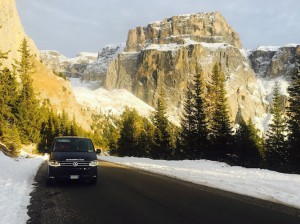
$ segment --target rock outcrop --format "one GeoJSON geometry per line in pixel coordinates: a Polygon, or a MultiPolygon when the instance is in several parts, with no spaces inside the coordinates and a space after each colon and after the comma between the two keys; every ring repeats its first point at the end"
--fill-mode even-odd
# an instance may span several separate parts
{"type": "Polygon", "coordinates": [[[108,67],[111,61],[116,58],[118,54],[124,50],[126,44],[111,44],[104,47],[100,52],[96,53],[82,53],[78,54],[75,58],[68,58],[59,52],[52,50],[44,50],[40,51],[40,57],[42,61],[48,68],[56,73],[63,73],[66,77],[73,78],[79,78],[83,81],[87,81],[91,83],[91,88],[98,88],[102,86],[108,69],[108,67]]]}
{"type": "Polygon", "coordinates": [[[112,44],[104,47],[98,54],[98,56],[96,60],[92,63],[88,65],[84,71],[82,79],[86,81],[100,81],[100,86],[103,81],[106,75],[109,64],[112,60],[116,58],[118,54],[124,50],[125,46],[125,44],[112,44]]]}
{"type": "Polygon", "coordinates": [[[255,50],[250,52],[249,57],[253,69],[259,77],[266,78],[270,79],[275,78],[282,76],[289,78],[292,74],[295,66],[295,57],[298,47],[299,52],[300,46],[295,44],[288,45],[281,47],[267,47],[263,46],[259,47],[255,50]]]}
{"type": "Polygon", "coordinates": [[[49,99],[53,109],[59,112],[63,110],[69,113],[71,120],[76,113],[76,118],[81,125],[87,129],[89,128],[88,119],[82,115],[80,106],[77,103],[69,82],[55,75],[40,62],[39,53],[35,44],[25,33],[20,20],[17,10],[15,0],[0,0],[0,50],[3,52],[9,52],[7,60],[3,60],[4,64],[2,65],[11,68],[11,66],[15,61],[20,59],[20,54],[18,50],[23,39],[26,38],[28,41],[31,53],[35,57],[32,59],[35,66],[35,72],[32,76],[33,80],[33,86],[35,91],[41,99],[49,99]]]}
{"type": "Polygon", "coordinates": [[[31,53],[38,57],[38,53],[39,55],[37,48],[34,43],[25,33],[18,14],[16,6],[15,0],[0,0],[0,7],[1,11],[0,16],[0,50],[3,52],[9,52],[9,60],[3,61],[3,65],[7,67],[11,68],[11,64],[14,62],[13,59],[20,60],[20,55],[18,51],[19,48],[23,39],[26,38],[31,49],[31,53]]]}
{"type": "Polygon", "coordinates": [[[65,76],[75,78],[83,77],[84,72],[88,66],[90,64],[94,62],[97,58],[97,53],[90,53],[82,52],[78,54],[75,58],[68,58],[59,52],[58,51],[48,50],[44,50],[40,51],[40,57],[42,61],[48,68],[56,73],[63,73],[65,76]]]}
{"type": "Polygon", "coordinates": [[[129,31],[125,52],[139,51],[146,47],[149,44],[170,44],[174,43],[179,44],[183,44],[186,37],[197,42],[216,43],[227,43],[237,48],[241,48],[241,45],[238,34],[228,25],[224,17],[219,12],[215,12],[211,13],[203,13],[188,15],[173,16],[162,21],[152,23],[145,27],[138,27],[129,31]]]}
{"type": "Polygon", "coordinates": [[[219,13],[202,13],[194,15],[177,16],[158,22],[153,23],[145,27],[140,27],[129,31],[126,48],[109,66],[104,86],[108,89],[127,89],[149,104],[155,106],[160,87],[163,87],[167,93],[169,110],[171,114],[180,114],[183,105],[185,88],[195,72],[196,64],[200,64],[204,71],[206,83],[210,81],[211,70],[214,63],[218,62],[226,76],[226,83],[232,121],[234,121],[239,109],[242,108],[242,114],[245,119],[265,113],[267,109],[261,99],[262,97],[256,87],[256,76],[254,72],[251,68],[246,53],[241,49],[241,44],[238,36],[219,13]]]}

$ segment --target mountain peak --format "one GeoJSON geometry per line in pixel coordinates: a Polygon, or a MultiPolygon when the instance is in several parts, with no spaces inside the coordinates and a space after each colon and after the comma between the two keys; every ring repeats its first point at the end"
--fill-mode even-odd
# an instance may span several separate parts
{"type": "Polygon", "coordinates": [[[160,21],[153,22],[144,27],[137,27],[129,31],[125,51],[132,52],[141,50],[149,44],[180,44],[184,43],[184,39],[188,38],[195,42],[218,43],[226,43],[238,48],[242,47],[239,36],[228,24],[223,16],[218,12],[212,12],[208,13],[199,13],[183,15],[173,16],[160,21]]]}

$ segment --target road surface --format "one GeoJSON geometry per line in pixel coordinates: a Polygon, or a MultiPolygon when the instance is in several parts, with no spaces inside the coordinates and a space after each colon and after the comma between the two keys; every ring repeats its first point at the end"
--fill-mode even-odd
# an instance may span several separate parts
{"type": "Polygon", "coordinates": [[[94,185],[78,182],[60,182],[50,187],[46,186],[45,178],[47,167],[45,162],[40,168],[36,176],[36,188],[31,195],[31,204],[28,208],[30,218],[27,223],[34,224],[80,224],[99,223],[104,224],[109,223],[116,224],[120,223],[163,224],[191,223],[220,224],[232,223],[241,224],[295,224],[300,224],[300,211],[295,209],[272,203],[189,183],[171,178],[150,173],[101,161],[98,171],[98,183],[94,185]]]}

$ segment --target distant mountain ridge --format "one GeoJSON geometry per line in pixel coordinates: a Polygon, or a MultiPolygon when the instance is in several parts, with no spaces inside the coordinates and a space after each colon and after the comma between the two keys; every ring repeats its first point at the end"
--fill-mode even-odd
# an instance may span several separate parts
{"type": "Polygon", "coordinates": [[[81,80],[90,81],[98,81],[97,87],[102,86],[106,75],[109,64],[117,55],[123,51],[125,47],[124,43],[118,44],[112,44],[105,46],[102,50],[97,53],[81,52],[77,56],[73,58],[69,58],[65,56],[61,53],[57,51],[53,50],[40,50],[40,58],[47,67],[53,71],[57,73],[63,73],[66,77],[73,78],[81,78],[81,80]]]}
{"type": "Polygon", "coordinates": [[[77,78],[82,76],[84,71],[87,67],[90,64],[94,62],[97,58],[98,54],[96,53],[91,53],[83,52],[79,53],[76,57],[72,58],[69,58],[65,56],[61,53],[57,51],[51,50],[41,50],[40,53],[40,58],[47,67],[51,70],[57,73],[63,73],[68,77],[77,77],[77,78]]]}
{"type": "Polygon", "coordinates": [[[295,65],[295,57],[300,51],[299,45],[293,44],[280,47],[261,46],[254,50],[243,50],[239,36],[220,13],[216,12],[175,16],[151,23],[144,27],[139,27],[129,30],[126,45],[114,45],[103,49],[98,55],[98,59],[86,67],[82,79],[93,81],[100,80],[99,86],[103,86],[109,90],[120,89],[125,89],[153,107],[159,94],[159,87],[163,86],[167,94],[168,112],[175,117],[180,115],[185,97],[184,92],[188,83],[195,71],[196,64],[200,64],[204,70],[205,82],[209,82],[213,64],[218,62],[226,77],[226,85],[230,116],[233,123],[240,112],[245,121],[251,117],[260,129],[266,129],[270,116],[270,104],[272,100],[274,83],[278,81],[280,86],[280,90],[283,95],[287,95],[288,84],[295,65]]]}

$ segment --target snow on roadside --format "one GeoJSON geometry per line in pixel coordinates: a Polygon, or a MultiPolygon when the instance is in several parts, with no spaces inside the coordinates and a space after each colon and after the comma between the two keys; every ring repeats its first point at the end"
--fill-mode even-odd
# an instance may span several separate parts
{"type": "Polygon", "coordinates": [[[272,171],[260,169],[249,169],[241,167],[226,165],[228,164],[213,161],[203,160],[195,160],[173,161],[155,160],[143,158],[126,157],[122,158],[109,156],[110,157],[100,156],[99,159],[119,164],[137,168],[160,174],[170,176],[190,182],[240,194],[288,205],[295,207],[300,208],[300,175],[288,174],[284,174],[272,171]]]}
{"type": "Polygon", "coordinates": [[[5,156],[0,150],[0,223],[10,224],[21,223],[26,223],[29,217],[27,213],[27,207],[30,203],[30,196],[29,196],[33,189],[34,178],[39,167],[44,160],[43,157],[27,158],[24,156],[20,156],[19,158],[15,159],[5,156]]]}

